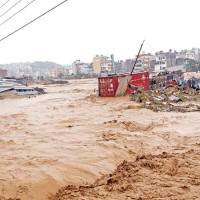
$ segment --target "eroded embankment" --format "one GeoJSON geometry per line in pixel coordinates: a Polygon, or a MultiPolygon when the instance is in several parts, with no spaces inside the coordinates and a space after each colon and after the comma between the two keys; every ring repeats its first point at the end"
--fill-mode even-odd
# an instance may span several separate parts
{"type": "Polygon", "coordinates": [[[136,158],[134,162],[125,161],[119,165],[113,173],[108,175],[103,176],[94,183],[94,184],[82,186],[68,186],[59,190],[56,195],[49,198],[51,200],[78,200],[82,199],[86,200],[99,199],[128,199],[126,200],[136,199],[140,200],[145,199],[198,199],[200,196],[200,174],[199,167],[200,152],[190,151],[180,154],[169,154],[165,152],[159,155],[144,155],[136,158]]]}

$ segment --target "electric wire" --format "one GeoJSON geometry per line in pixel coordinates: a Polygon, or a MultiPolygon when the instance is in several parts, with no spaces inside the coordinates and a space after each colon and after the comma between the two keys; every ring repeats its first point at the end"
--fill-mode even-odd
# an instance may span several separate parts
{"type": "Polygon", "coordinates": [[[22,26],[9,34],[4,37],[0,39],[0,42],[11,36],[24,28],[29,25],[36,21],[42,17],[55,9],[63,4],[69,0],[65,0],[63,1],[47,11],[34,19],[22,26]]]}
{"type": "Polygon", "coordinates": [[[0,26],[1,26],[7,22],[21,12],[34,2],[36,0],[33,0],[30,2],[25,6],[14,14],[7,19],[1,23],[0,22],[0,26]]]}
{"type": "Polygon", "coordinates": [[[5,3],[0,6],[0,8],[1,8],[7,4],[10,0],[7,0],[5,3]]]}
{"type": "Polygon", "coordinates": [[[19,4],[22,0],[20,0],[17,2],[6,11],[1,15],[0,16],[1,17],[2,17],[6,14],[12,9],[19,4]]]}
{"type": "Polygon", "coordinates": [[[156,53],[157,53],[155,49],[146,41],[146,43],[150,48],[151,49],[156,53]]]}

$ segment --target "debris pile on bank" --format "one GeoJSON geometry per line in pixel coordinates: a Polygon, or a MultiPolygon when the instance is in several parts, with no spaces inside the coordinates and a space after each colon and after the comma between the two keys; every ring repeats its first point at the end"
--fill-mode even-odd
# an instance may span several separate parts
{"type": "Polygon", "coordinates": [[[34,90],[35,90],[39,93],[37,94],[46,94],[45,90],[43,88],[35,87],[34,90]]]}
{"type": "Polygon", "coordinates": [[[131,100],[140,103],[142,103],[142,107],[153,110],[154,111],[172,111],[183,112],[200,111],[200,107],[198,104],[200,101],[200,91],[194,89],[176,85],[177,86],[169,85],[165,87],[160,87],[154,90],[151,90],[147,92],[141,91],[136,90],[135,92],[130,94],[130,96],[131,100]]]}
{"type": "Polygon", "coordinates": [[[70,83],[66,80],[48,80],[45,84],[44,82],[45,85],[56,84],[66,84],[70,83]]]}
{"type": "Polygon", "coordinates": [[[19,78],[18,80],[17,78],[17,83],[19,83],[23,85],[32,85],[37,84],[44,85],[59,84],[68,84],[69,82],[69,81],[61,79],[43,79],[45,78],[39,79],[35,79],[29,78],[31,79],[23,78],[19,78]]]}

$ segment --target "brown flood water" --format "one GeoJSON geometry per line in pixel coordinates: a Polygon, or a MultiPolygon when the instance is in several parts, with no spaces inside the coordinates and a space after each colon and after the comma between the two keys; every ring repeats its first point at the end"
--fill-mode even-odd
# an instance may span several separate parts
{"type": "MultiPolygon", "coordinates": [[[[157,163],[160,155],[164,152],[170,155],[174,152],[172,163],[174,165],[174,159],[180,160],[180,155],[187,155],[191,159],[190,152],[194,159],[194,167],[190,166],[190,174],[184,174],[179,177],[181,183],[181,178],[189,179],[193,173],[200,171],[200,113],[155,113],[149,110],[137,108],[136,104],[125,97],[121,98],[99,98],[95,96],[94,89],[97,89],[97,80],[76,80],[67,85],[57,85],[45,86],[47,94],[33,98],[13,99],[5,99],[0,101],[0,113],[1,117],[0,130],[0,198],[19,198],[23,200],[44,200],[48,199],[49,194],[55,194],[59,188],[69,185],[79,185],[92,184],[103,175],[113,173],[116,167],[125,160],[132,162],[137,158],[145,154],[157,156],[152,158],[157,163]]],[[[187,195],[187,199],[197,199],[200,194],[200,182],[199,181],[187,195]]],[[[106,199],[129,199],[114,193],[106,199]]],[[[194,175],[200,179],[200,173],[194,175]]],[[[145,183],[143,183],[143,191],[145,188],[145,183]]],[[[172,186],[174,181],[170,179],[172,186]]],[[[89,196],[84,199],[90,199],[89,196]]]]}

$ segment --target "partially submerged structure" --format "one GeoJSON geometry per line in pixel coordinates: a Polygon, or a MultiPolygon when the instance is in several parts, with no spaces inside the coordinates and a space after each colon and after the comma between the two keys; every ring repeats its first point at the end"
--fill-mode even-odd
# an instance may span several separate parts
{"type": "Polygon", "coordinates": [[[133,73],[134,70],[136,66],[141,50],[145,41],[144,40],[140,47],[138,54],[135,61],[134,65],[130,74],[115,75],[111,75],[106,77],[99,77],[98,82],[99,96],[102,97],[118,97],[123,96],[127,94],[129,94],[133,92],[137,89],[137,90],[148,91],[149,89],[150,83],[149,78],[149,74],[148,72],[138,73],[133,73]]]}
{"type": "Polygon", "coordinates": [[[135,89],[138,89],[144,91],[148,91],[149,89],[150,82],[149,79],[149,73],[147,72],[143,72],[145,73],[140,73],[124,75],[115,75],[104,77],[100,77],[98,78],[99,94],[100,97],[117,97],[124,96],[124,95],[132,93],[135,89]]]}
{"type": "Polygon", "coordinates": [[[0,95],[7,94],[12,94],[21,96],[26,95],[37,95],[40,93],[37,90],[31,87],[25,86],[16,82],[14,81],[16,80],[1,80],[0,83],[0,95]]]}

